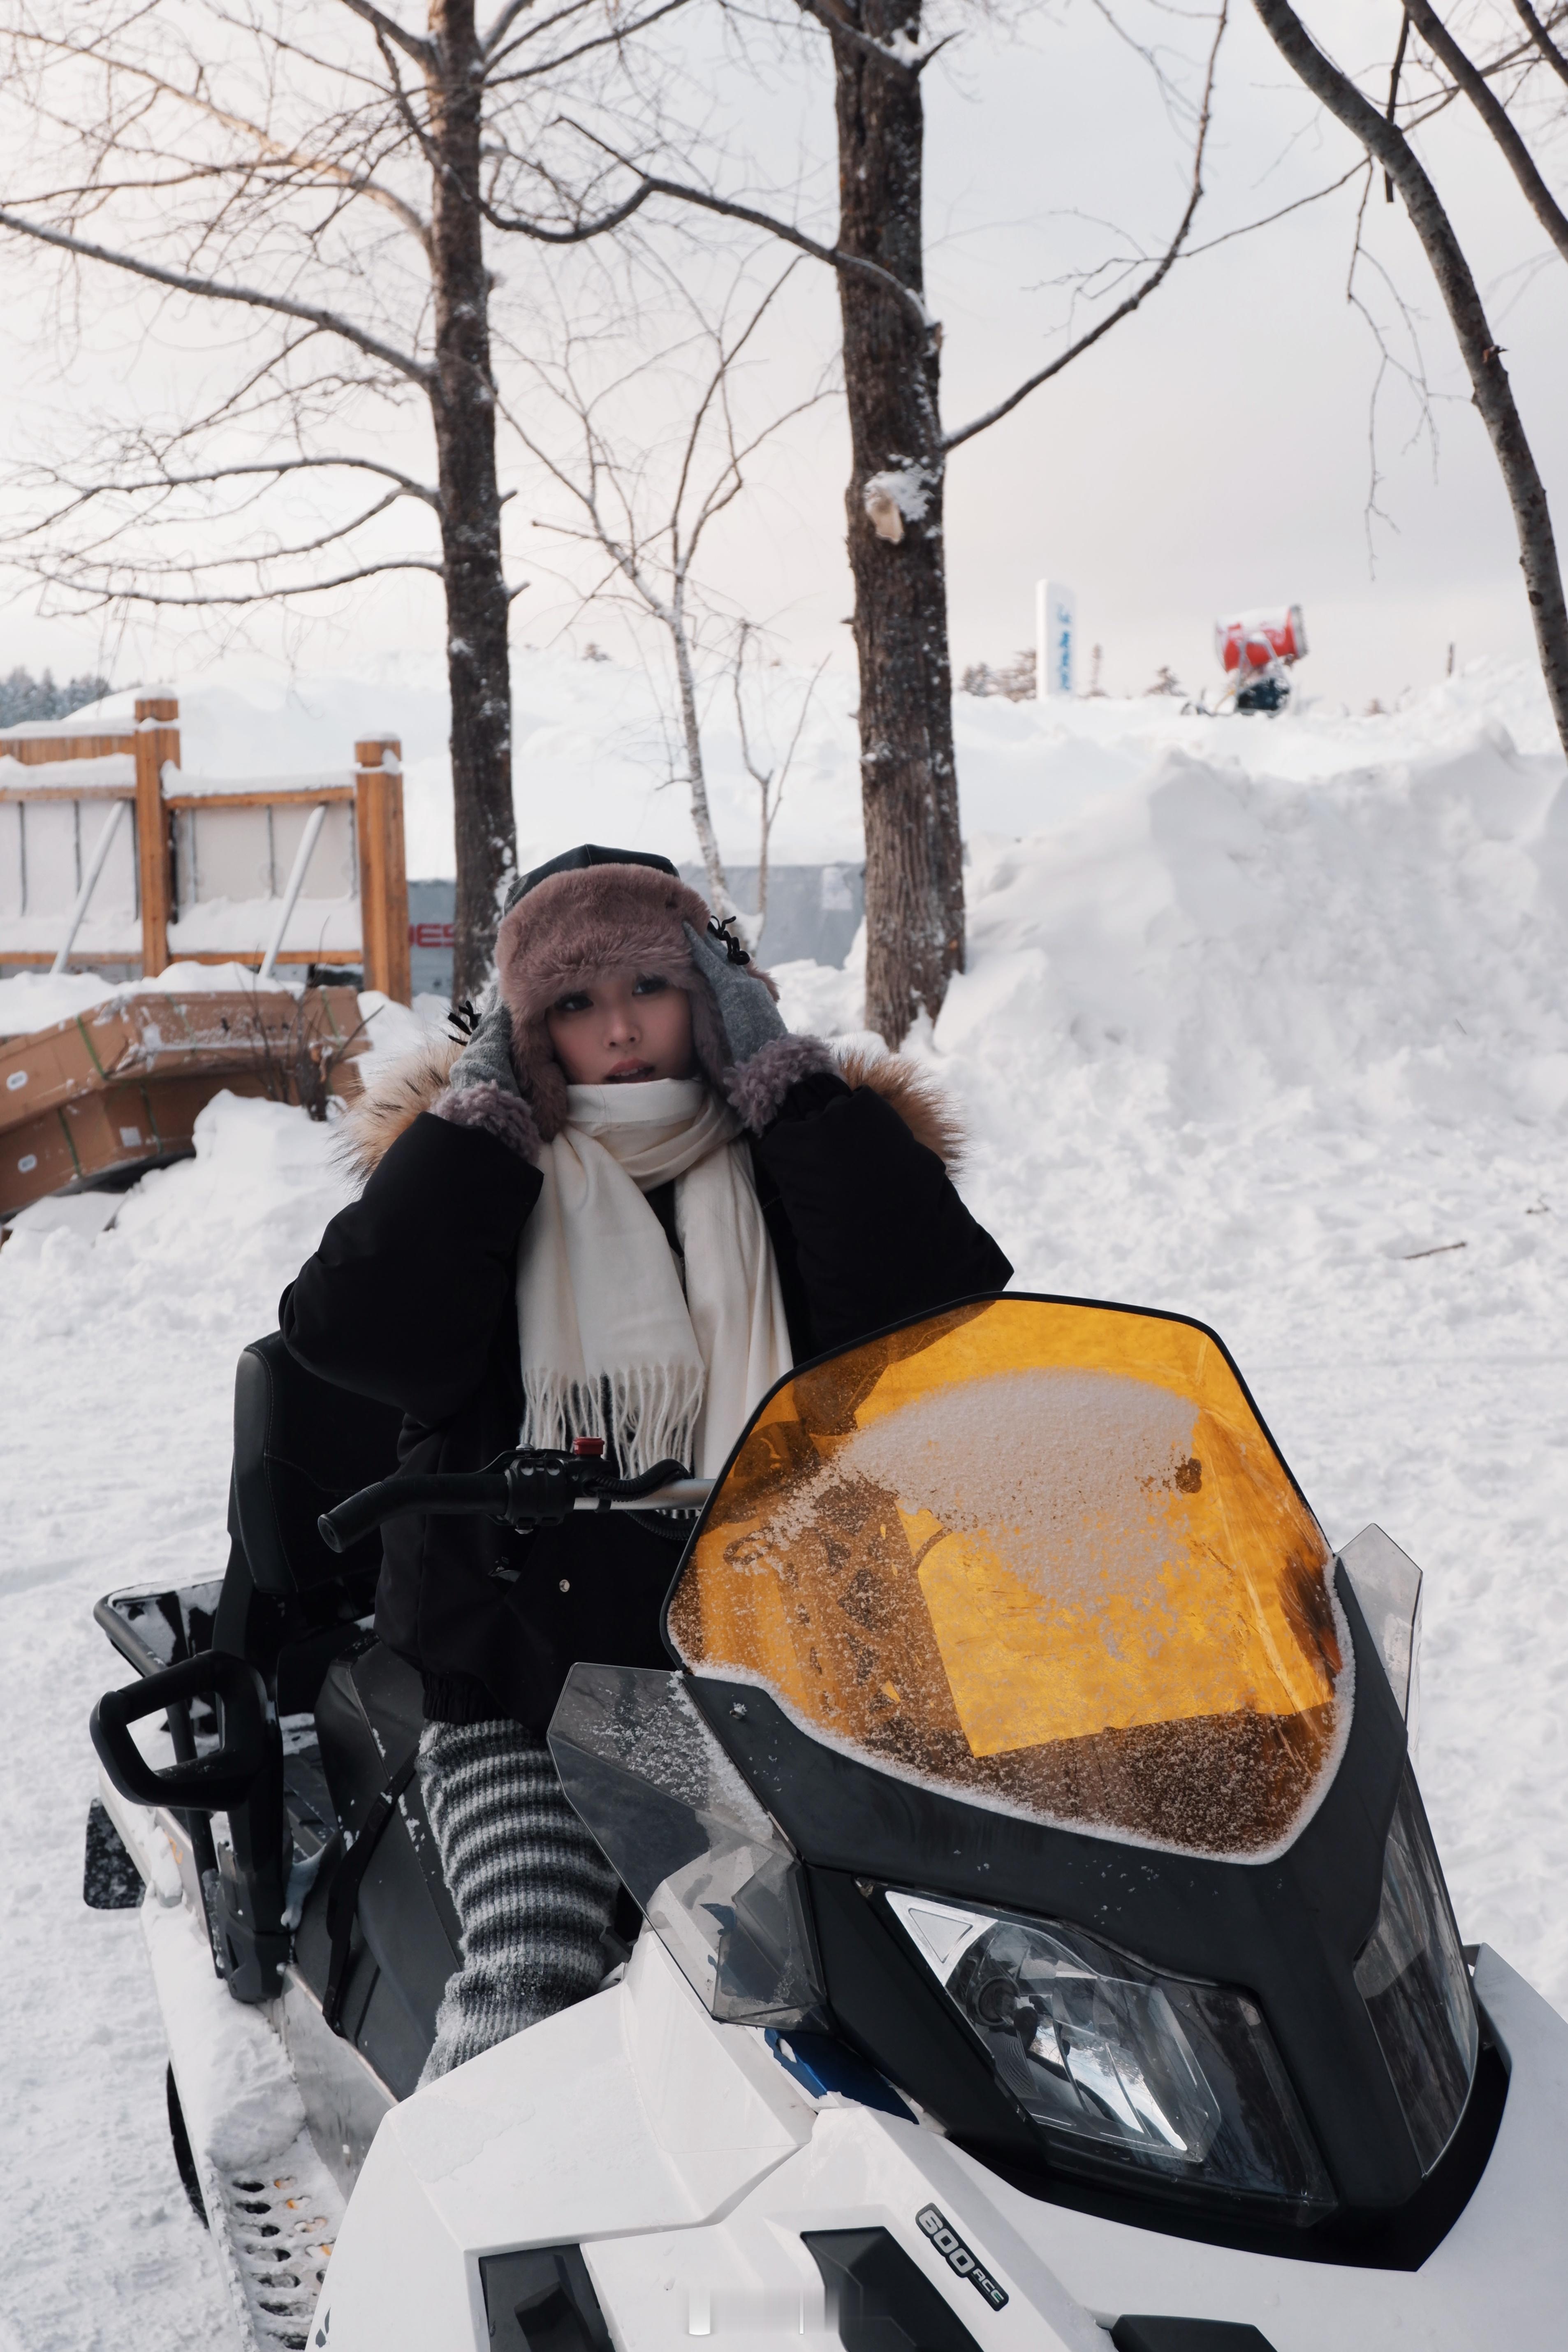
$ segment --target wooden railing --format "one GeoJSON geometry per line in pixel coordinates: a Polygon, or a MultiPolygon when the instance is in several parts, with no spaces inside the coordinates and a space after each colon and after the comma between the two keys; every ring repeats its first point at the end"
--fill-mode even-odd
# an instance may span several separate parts
{"type": "Polygon", "coordinates": [[[94,760],[107,765],[81,780],[12,777],[0,782],[0,967],[58,965],[73,953],[83,963],[140,963],[142,978],[159,974],[174,960],[363,968],[365,984],[405,1002],[410,992],[400,743],[393,737],[357,741],[353,767],[331,777],[277,779],[224,788],[182,776],[178,704],[172,697],[137,699],[131,731],[0,730],[0,752],[26,768],[94,760]],[[76,933],[111,868],[135,894],[121,938],[77,949],[76,933]],[[316,809],[326,813],[312,830],[306,866],[289,865],[292,897],[279,886],[276,835],[303,835],[316,809]],[[288,945],[284,935],[298,904],[328,908],[317,943],[288,945]],[[34,905],[28,891],[27,811],[39,844],[55,851],[56,875],[40,881],[44,859],[35,856],[34,905]],[[203,888],[204,861],[209,879],[247,875],[266,887],[245,893],[203,888]],[[311,901],[303,889],[310,870],[326,873],[334,866],[341,889],[311,901]],[[133,826],[128,842],[122,819],[113,842],[100,843],[115,802],[131,803],[133,826]],[[71,853],[63,856],[64,826],[42,814],[71,810],[71,853]],[[266,871],[255,855],[257,814],[265,814],[266,871]]]}

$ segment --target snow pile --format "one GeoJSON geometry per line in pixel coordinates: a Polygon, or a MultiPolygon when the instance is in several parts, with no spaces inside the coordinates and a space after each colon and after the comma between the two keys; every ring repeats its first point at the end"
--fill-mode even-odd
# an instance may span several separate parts
{"type": "Polygon", "coordinates": [[[1117,1062],[1142,1063],[1171,1124],[1256,1116],[1309,1096],[1318,1118],[1352,1128],[1414,1114],[1450,1126],[1475,1116],[1550,1117],[1568,1099],[1568,1012],[1561,997],[1568,899],[1568,799],[1560,756],[1521,756],[1498,727],[1446,758],[1355,771],[1304,784],[1168,752],[1133,786],[1107,792],[1074,822],[1018,845],[974,845],[970,972],[954,985],[936,1040],[945,1054],[987,1055],[1000,1034],[1028,1052],[1025,1085],[1117,1062]]]}

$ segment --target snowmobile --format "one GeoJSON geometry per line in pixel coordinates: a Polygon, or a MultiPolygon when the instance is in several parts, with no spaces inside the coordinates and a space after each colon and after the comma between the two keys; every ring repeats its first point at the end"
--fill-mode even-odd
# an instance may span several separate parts
{"type": "Polygon", "coordinates": [[[1568,2026],[1495,1952],[1462,1946],[1411,1764],[1420,1574],[1375,1527],[1333,1553],[1220,1339],[1194,1320],[1124,1307],[1009,1292],[928,1314],[791,1372],[763,1401],[710,1492],[673,1474],[633,1495],[595,1454],[518,1455],[478,1478],[397,1476],[395,1417],[324,1387],[268,1338],[240,1360],[229,1564],[221,1583],[105,1600],[97,1616],[141,1678],[95,1711],[104,1788],[94,1867],[100,1893],[132,1857],[170,2047],[177,2151],[228,2267],[247,2342],[333,2352],[653,2352],[709,2336],[864,2352],[1380,2352],[1392,2342],[1443,2352],[1552,2341],[1568,2295],[1568,2026]],[[688,1511],[665,1611],[669,1671],[576,1664],[548,1733],[563,1783],[624,1890],[598,1993],[416,2090],[458,1936],[414,1776],[418,1681],[369,1631],[376,1527],[399,1508],[482,1510],[526,1528],[581,1507],[688,1511]]]}

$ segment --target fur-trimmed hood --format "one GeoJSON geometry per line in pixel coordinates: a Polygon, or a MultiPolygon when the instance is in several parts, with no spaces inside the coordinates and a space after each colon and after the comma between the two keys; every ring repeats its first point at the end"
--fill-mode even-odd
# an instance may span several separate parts
{"type": "MultiPolygon", "coordinates": [[[[366,1179],[395,1140],[421,1112],[431,1110],[447,1087],[450,1071],[463,1047],[458,1041],[435,1037],[373,1076],[344,1116],[339,1129],[342,1154],[360,1179],[366,1179]]],[[[952,1177],[958,1174],[968,1143],[963,1124],[940,1081],[907,1057],[850,1045],[836,1051],[837,1068],[851,1088],[868,1087],[894,1108],[918,1142],[938,1155],[952,1177]]]]}

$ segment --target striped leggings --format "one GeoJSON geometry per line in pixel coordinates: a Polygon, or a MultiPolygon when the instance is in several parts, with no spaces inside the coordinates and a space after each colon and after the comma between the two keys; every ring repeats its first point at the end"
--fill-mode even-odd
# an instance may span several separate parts
{"type": "Polygon", "coordinates": [[[427,1723],[419,1741],[419,1774],[426,1807],[461,1928],[461,1962],[441,1998],[434,2043],[420,2078],[422,2084],[595,1990],[607,1963],[600,1937],[613,1917],[616,1877],[566,1799],[546,1747],[515,1722],[491,1719],[477,1724],[427,1723]]]}

